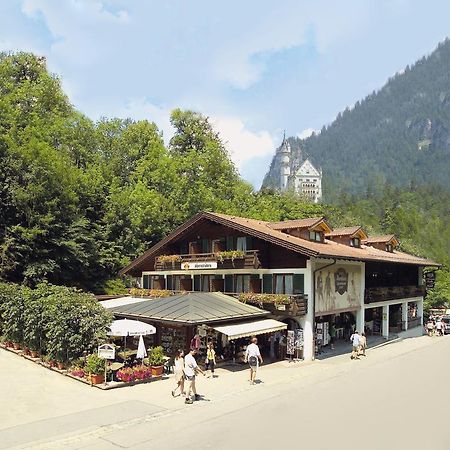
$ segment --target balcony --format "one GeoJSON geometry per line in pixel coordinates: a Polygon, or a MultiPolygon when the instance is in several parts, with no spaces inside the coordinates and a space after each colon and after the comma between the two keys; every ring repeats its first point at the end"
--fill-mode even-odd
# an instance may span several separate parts
{"type": "Polygon", "coordinates": [[[365,303],[367,304],[391,300],[424,296],[425,292],[424,286],[399,286],[395,287],[383,287],[369,288],[365,289],[365,303]]]}
{"type": "Polygon", "coordinates": [[[217,269],[242,269],[246,268],[251,269],[258,269],[261,265],[258,256],[258,250],[252,250],[250,251],[232,251],[212,253],[185,254],[177,255],[162,255],[156,258],[155,265],[155,271],[174,270],[182,270],[187,263],[202,263],[212,262],[217,263],[217,269]]]}
{"type": "Polygon", "coordinates": [[[286,294],[247,293],[224,293],[233,296],[241,301],[241,302],[253,305],[271,312],[272,314],[282,316],[290,316],[292,317],[306,315],[307,313],[307,294],[295,294],[290,295],[286,294]]]}

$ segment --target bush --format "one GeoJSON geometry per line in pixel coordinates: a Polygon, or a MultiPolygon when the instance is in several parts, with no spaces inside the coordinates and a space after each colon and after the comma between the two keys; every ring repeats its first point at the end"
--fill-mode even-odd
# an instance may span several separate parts
{"type": "Polygon", "coordinates": [[[164,351],[162,346],[156,346],[158,347],[154,347],[149,350],[149,355],[148,360],[149,358],[149,364],[152,366],[160,366],[164,364],[165,360],[164,355],[164,351]]]}

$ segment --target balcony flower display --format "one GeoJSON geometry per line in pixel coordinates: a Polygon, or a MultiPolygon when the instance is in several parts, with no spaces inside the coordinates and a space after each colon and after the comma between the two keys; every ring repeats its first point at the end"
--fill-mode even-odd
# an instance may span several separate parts
{"type": "Polygon", "coordinates": [[[224,262],[224,260],[230,259],[233,261],[236,259],[243,259],[245,256],[245,251],[239,250],[232,250],[230,251],[224,251],[216,252],[215,255],[218,261],[222,263],[224,262]]]}
{"type": "Polygon", "coordinates": [[[291,302],[289,295],[283,294],[277,294],[255,293],[243,293],[239,294],[238,298],[242,303],[257,304],[259,305],[264,304],[290,304],[291,302]]]}

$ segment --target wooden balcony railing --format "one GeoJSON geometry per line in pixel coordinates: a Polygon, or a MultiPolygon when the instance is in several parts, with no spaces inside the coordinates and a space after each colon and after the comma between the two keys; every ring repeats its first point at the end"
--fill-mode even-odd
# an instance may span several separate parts
{"type": "Polygon", "coordinates": [[[406,298],[418,297],[422,297],[425,292],[425,288],[422,286],[399,286],[395,287],[385,287],[365,288],[365,302],[366,304],[384,301],[406,298]]]}
{"type": "Polygon", "coordinates": [[[217,269],[230,269],[237,268],[235,269],[247,268],[256,269],[261,266],[258,256],[258,250],[251,250],[249,251],[245,251],[243,257],[238,256],[233,258],[220,256],[220,253],[206,253],[192,254],[170,255],[175,257],[173,261],[162,260],[157,257],[155,263],[155,271],[174,270],[181,270],[184,263],[205,262],[217,262],[217,269]]]}

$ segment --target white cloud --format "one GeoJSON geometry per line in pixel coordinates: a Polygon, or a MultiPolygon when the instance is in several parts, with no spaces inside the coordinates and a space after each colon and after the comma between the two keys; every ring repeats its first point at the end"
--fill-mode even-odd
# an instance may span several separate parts
{"type": "Polygon", "coordinates": [[[319,130],[316,130],[312,128],[308,128],[306,129],[305,129],[301,132],[297,134],[297,137],[300,139],[305,139],[309,137],[314,133],[319,133],[319,130]]]}
{"type": "Polygon", "coordinates": [[[250,131],[242,120],[236,117],[212,117],[211,122],[216,130],[219,132],[220,136],[238,169],[242,168],[245,163],[254,158],[268,155],[274,152],[275,146],[275,142],[268,131],[258,131],[256,132],[250,131]]]}

